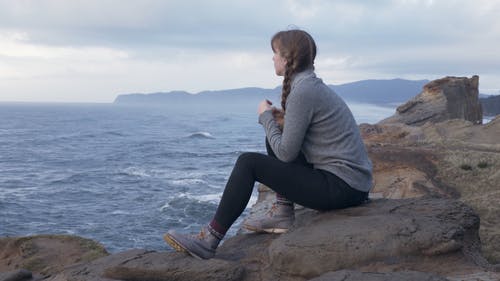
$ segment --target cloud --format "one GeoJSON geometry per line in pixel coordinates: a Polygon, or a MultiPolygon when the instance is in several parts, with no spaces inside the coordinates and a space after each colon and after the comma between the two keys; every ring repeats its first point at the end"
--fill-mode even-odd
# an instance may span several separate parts
{"type": "Polygon", "coordinates": [[[26,29],[32,31],[31,38],[33,42],[45,44],[74,45],[96,44],[109,45],[160,45],[167,44],[171,46],[208,48],[226,46],[230,44],[243,46],[257,37],[270,36],[266,26],[273,17],[272,10],[279,10],[276,4],[259,1],[270,10],[259,8],[258,2],[226,1],[196,1],[192,0],[178,1],[160,1],[148,0],[140,1],[96,0],[82,1],[42,0],[40,1],[0,1],[0,26],[12,29],[26,29]]]}
{"type": "Polygon", "coordinates": [[[114,49],[102,47],[59,47],[31,44],[29,42],[29,37],[26,33],[12,32],[0,32],[0,44],[2,47],[0,50],[0,56],[9,57],[29,58],[34,59],[61,59],[76,60],[80,59],[103,60],[118,58],[125,58],[129,55],[126,52],[114,49]]]}
{"type": "Polygon", "coordinates": [[[117,93],[180,90],[196,91],[250,86],[273,87],[280,83],[280,78],[273,76],[269,39],[276,31],[294,26],[308,30],[317,41],[319,51],[316,64],[318,74],[328,83],[338,83],[364,79],[392,78],[433,79],[448,75],[480,75],[480,86],[489,89],[499,89],[500,57],[496,49],[500,44],[500,3],[496,1],[410,0],[352,1],[302,0],[256,1],[162,1],[148,0],[138,1],[116,0],[32,0],[14,1],[0,0],[0,100],[37,100],[112,101],[117,93]]]}
{"type": "MultiPolygon", "coordinates": [[[[152,92],[167,91],[175,89],[196,92],[212,89],[235,88],[245,85],[257,85],[272,76],[272,64],[270,51],[261,54],[249,52],[220,50],[209,54],[202,50],[178,48],[162,48],[150,56],[106,47],[62,47],[29,43],[28,35],[17,33],[0,33],[0,63],[0,88],[1,98],[5,100],[28,101],[32,100],[51,101],[112,102],[117,94],[129,92],[152,92]]],[[[279,83],[277,79],[272,83],[273,87],[279,83]]]]}

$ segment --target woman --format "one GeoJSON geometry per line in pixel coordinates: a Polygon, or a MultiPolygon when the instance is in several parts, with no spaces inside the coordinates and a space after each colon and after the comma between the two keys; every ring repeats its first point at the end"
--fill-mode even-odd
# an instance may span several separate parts
{"type": "Polygon", "coordinates": [[[164,237],[165,241],[177,250],[186,252],[198,258],[207,259],[213,257],[217,247],[227,231],[244,210],[249,200],[256,180],[277,192],[276,201],[270,211],[264,216],[246,222],[243,227],[251,231],[271,233],[285,233],[294,222],[294,203],[318,210],[331,210],[358,205],[367,199],[372,183],[372,167],[353,116],[344,102],[314,74],[314,61],[316,54],[316,46],[312,36],[301,30],[280,31],[272,37],[271,46],[274,53],[273,59],[276,74],[284,77],[282,90],[281,103],[282,110],[275,109],[269,101],[263,101],[258,105],[259,122],[265,130],[268,155],[256,153],[243,153],[238,159],[228,180],[220,203],[213,219],[198,235],[185,235],[170,230],[164,237]]]}

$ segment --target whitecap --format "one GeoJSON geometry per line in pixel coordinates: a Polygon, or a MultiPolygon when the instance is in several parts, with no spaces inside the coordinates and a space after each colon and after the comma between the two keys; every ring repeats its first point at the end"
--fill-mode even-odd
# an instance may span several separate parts
{"type": "Polygon", "coordinates": [[[219,191],[219,193],[203,194],[199,194],[195,195],[190,193],[184,192],[180,193],[179,193],[174,197],[172,197],[160,207],[160,211],[164,211],[169,209],[172,207],[171,203],[176,201],[180,199],[185,199],[195,201],[201,203],[211,203],[215,204],[219,203],[220,199],[222,195],[219,191]]]}
{"type": "Polygon", "coordinates": [[[174,185],[179,186],[188,186],[198,184],[204,184],[207,182],[203,180],[195,178],[188,178],[184,179],[179,179],[173,180],[170,182],[174,185]]]}
{"type": "Polygon", "coordinates": [[[163,212],[165,210],[170,208],[171,207],[170,202],[166,202],[163,206],[160,207],[160,211],[163,212]]]}
{"type": "Polygon", "coordinates": [[[127,212],[123,210],[116,210],[110,213],[113,215],[129,215],[130,213],[131,212],[127,212]]]}
{"type": "Polygon", "coordinates": [[[215,139],[215,137],[208,132],[207,132],[199,131],[201,132],[196,132],[191,134],[187,136],[187,138],[204,139],[215,139]]]}
{"type": "Polygon", "coordinates": [[[195,195],[191,195],[187,197],[190,198],[200,202],[204,202],[217,203],[219,202],[221,197],[221,193],[217,193],[213,194],[195,195]]]}
{"type": "Polygon", "coordinates": [[[129,167],[123,170],[123,171],[126,175],[142,177],[150,177],[150,175],[145,169],[138,167],[129,167]]]}

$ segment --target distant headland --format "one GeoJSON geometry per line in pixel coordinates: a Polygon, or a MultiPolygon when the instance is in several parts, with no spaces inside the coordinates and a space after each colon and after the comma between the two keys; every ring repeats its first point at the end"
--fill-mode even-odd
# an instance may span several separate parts
{"type": "MultiPolygon", "coordinates": [[[[208,91],[204,91],[196,93],[191,93],[184,91],[156,92],[157,93],[139,93],[119,94],[113,102],[116,104],[153,105],[174,104],[202,104],[208,102],[241,103],[252,104],[256,103],[263,99],[274,99],[278,102],[281,91],[281,86],[271,89],[254,87],[250,87],[222,90],[208,91]]],[[[328,85],[346,101],[380,105],[398,105],[408,100],[422,91],[425,85],[429,83],[429,80],[417,80],[392,79],[388,80],[364,80],[338,85],[328,85]]],[[[482,105],[484,116],[495,116],[500,114],[500,95],[494,96],[479,94],[479,99],[482,105]]]]}
{"type": "MultiPolygon", "coordinates": [[[[204,91],[197,93],[191,93],[184,91],[177,91],[150,93],[146,94],[142,93],[136,93],[122,94],[118,95],[114,102],[118,104],[145,104],[199,102],[213,101],[218,99],[232,102],[257,100],[259,101],[264,98],[276,97],[277,100],[281,91],[281,86],[271,89],[252,87],[212,91],[204,91]]],[[[363,80],[355,82],[338,85],[329,85],[332,89],[344,99],[348,101],[375,104],[402,103],[420,92],[423,86],[429,82],[429,80],[416,80],[392,79],[390,80],[363,80]]]]}

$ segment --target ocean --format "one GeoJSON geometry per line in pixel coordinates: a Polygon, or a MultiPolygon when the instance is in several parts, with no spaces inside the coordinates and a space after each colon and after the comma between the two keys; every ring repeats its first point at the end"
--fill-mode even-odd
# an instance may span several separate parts
{"type": "MultiPolygon", "coordinates": [[[[188,106],[128,106],[116,104],[68,104],[0,103],[0,236],[24,236],[38,234],[72,234],[100,241],[110,253],[135,248],[161,251],[171,249],[162,241],[162,236],[169,228],[187,232],[195,232],[212,218],[227,180],[238,155],[246,151],[265,152],[264,131],[257,121],[256,106],[206,105],[198,107],[188,106]]],[[[393,114],[395,108],[366,104],[348,103],[358,123],[374,123],[393,114]]],[[[228,235],[235,235],[241,217],[230,230],[228,235]]],[[[255,191],[248,208],[256,199],[255,191]]]]}

